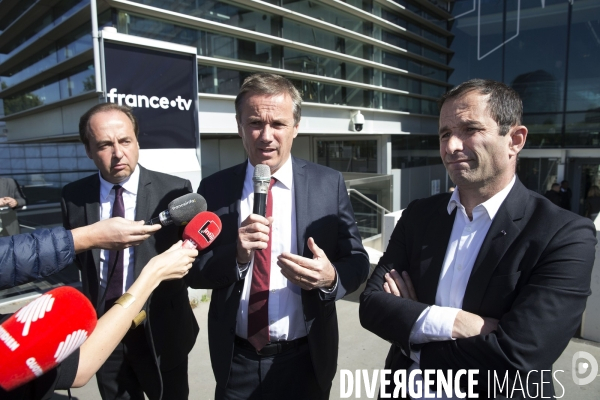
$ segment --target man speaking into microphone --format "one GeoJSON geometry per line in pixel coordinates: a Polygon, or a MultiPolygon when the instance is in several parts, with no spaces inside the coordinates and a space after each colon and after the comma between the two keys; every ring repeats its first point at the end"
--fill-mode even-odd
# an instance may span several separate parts
{"type": "MultiPolygon", "coordinates": [[[[64,228],[72,229],[112,217],[120,216],[130,220],[150,221],[168,208],[172,201],[191,192],[191,182],[173,176],[148,170],[138,164],[139,149],[137,121],[129,108],[110,103],[95,105],[80,118],[79,133],[87,155],[99,169],[98,173],[65,186],[62,199],[64,228]]],[[[140,327],[130,330],[96,375],[102,400],[143,399],[145,394],[152,400],[160,398],[172,400],[188,399],[187,357],[195,342],[199,329],[189,303],[186,284],[183,280],[172,280],[161,283],[154,292],[146,310],[148,317],[140,327]]],[[[112,307],[115,301],[126,292],[151,258],[165,251],[179,239],[179,228],[175,223],[161,228],[158,232],[139,245],[119,252],[97,249],[78,254],[76,262],[81,271],[83,292],[90,300],[100,316],[112,307]]]]}
{"type": "Polygon", "coordinates": [[[248,156],[247,162],[219,172],[201,181],[199,193],[206,198],[209,210],[218,215],[222,223],[222,232],[207,251],[201,253],[189,276],[191,287],[213,288],[208,323],[211,360],[217,384],[215,399],[327,399],[337,367],[338,333],[335,301],[356,290],[367,278],[369,262],[358,232],[342,175],[338,171],[290,156],[292,144],[298,133],[301,114],[301,96],[289,80],[273,74],[255,74],[245,80],[235,101],[238,132],[248,156]],[[267,167],[266,176],[254,172],[263,165],[267,167]],[[254,193],[253,175],[258,184],[254,193]],[[260,197],[265,202],[256,207],[260,197]],[[266,188],[261,189],[261,182],[266,182],[266,188]]]}

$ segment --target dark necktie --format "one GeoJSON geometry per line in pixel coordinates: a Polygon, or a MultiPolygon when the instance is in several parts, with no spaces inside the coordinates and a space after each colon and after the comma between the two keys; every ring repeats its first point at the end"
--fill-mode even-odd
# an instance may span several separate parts
{"type": "MultiPolygon", "coordinates": [[[[270,281],[271,249],[272,227],[270,227],[268,245],[266,249],[258,250],[254,251],[254,261],[248,308],[248,340],[259,352],[270,340],[269,333],[268,304],[270,281]]],[[[266,213],[266,217],[272,216],[273,205],[272,196],[272,187],[276,179],[271,177],[267,198],[266,213]]]]}
{"type": "MultiPolygon", "coordinates": [[[[106,293],[105,312],[109,310],[117,299],[123,294],[123,271],[124,269],[123,250],[118,251],[109,251],[107,274],[108,284],[107,283],[106,293]]],[[[115,185],[113,188],[115,192],[115,197],[113,205],[111,217],[125,217],[125,211],[122,193],[123,193],[123,187],[119,185],[115,185]]]]}

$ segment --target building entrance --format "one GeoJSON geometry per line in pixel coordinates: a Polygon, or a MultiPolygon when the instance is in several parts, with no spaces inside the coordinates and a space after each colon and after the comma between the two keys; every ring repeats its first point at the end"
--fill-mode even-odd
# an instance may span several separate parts
{"type": "MultiPolygon", "coordinates": [[[[568,177],[571,184],[573,196],[571,203],[571,210],[581,215],[586,215],[586,200],[594,196],[593,186],[600,188],[600,158],[571,158],[568,164],[568,177]]],[[[588,204],[596,202],[596,200],[590,200],[588,204]]]]}

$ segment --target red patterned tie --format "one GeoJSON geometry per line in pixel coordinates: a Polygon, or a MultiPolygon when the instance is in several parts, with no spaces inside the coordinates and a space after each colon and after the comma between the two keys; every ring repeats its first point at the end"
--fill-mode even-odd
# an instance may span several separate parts
{"type": "MultiPolygon", "coordinates": [[[[258,250],[254,251],[254,261],[248,308],[248,340],[259,352],[269,341],[268,298],[269,298],[270,276],[271,254],[271,239],[272,229],[270,229],[269,236],[268,245],[266,249],[258,250]]],[[[271,177],[267,198],[266,213],[266,217],[272,216],[272,187],[276,179],[271,177]]]]}

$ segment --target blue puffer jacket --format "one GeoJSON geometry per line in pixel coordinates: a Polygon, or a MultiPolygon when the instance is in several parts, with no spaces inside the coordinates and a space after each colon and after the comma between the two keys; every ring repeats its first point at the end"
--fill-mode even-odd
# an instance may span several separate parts
{"type": "Polygon", "coordinates": [[[0,289],[5,289],[46,277],[61,270],[73,262],[75,255],[74,245],[71,232],[61,227],[49,229],[41,229],[29,234],[23,234],[0,238],[0,289]]]}

